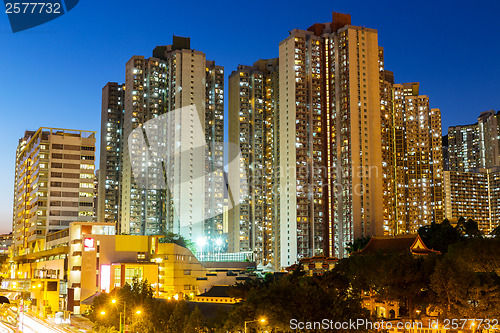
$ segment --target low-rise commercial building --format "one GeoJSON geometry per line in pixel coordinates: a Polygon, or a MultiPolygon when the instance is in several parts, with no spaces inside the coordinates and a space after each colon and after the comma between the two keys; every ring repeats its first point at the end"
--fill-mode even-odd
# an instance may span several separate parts
{"type": "Polygon", "coordinates": [[[77,314],[85,312],[95,295],[122,287],[126,284],[131,284],[136,280],[148,280],[157,298],[193,298],[201,292],[207,292],[214,284],[232,285],[238,280],[248,279],[247,266],[255,267],[255,263],[207,262],[205,267],[190,250],[173,243],[161,243],[161,236],[115,235],[116,228],[114,223],[72,222],[68,228],[50,234],[45,238],[45,250],[14,257],[9,279],[4,280],[2,287],[15,293],[16,298],[31,299],[24,304],[41,315],[45,316],[57,311],[67,310],[77,314]]]}

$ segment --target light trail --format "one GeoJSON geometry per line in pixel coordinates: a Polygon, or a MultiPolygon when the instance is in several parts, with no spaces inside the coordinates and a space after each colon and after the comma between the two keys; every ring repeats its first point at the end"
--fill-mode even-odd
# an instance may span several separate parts
{"type": "Polygon", "coordinates": [[[5,324],[0,322],[0,333],[15,333],[13,329],[12,329],[8,326],[5,324]]]}
{"type": "Polygon", "coordinates": [[[23,333],[65,333],[68,332],[59,328],[53,327],[41,320],[24,314],[20,314],[20,320],[18,326],[23,333]]]}

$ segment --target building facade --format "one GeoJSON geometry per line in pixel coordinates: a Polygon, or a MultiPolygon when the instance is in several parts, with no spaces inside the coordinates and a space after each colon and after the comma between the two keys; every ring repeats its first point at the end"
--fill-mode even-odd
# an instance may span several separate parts
{"type": "Polygon", "coordinates": [[[492,168],[500,166],[500,111],[489,110],[481,113],[477,123],[469,125],[453,126],[449,127],[448,132],[449,171],[466,172],[470,172],[480,168],[492,168]]]}
{"type": "Polygon", "coordinates": [[[441,115],[439,109],[430,108],[428,96],[419,94],[419,83],[411,83],[395,84],[393,73],[385,71],[384,76],[381,95],[382,125],[382,141],[384,185],[384,234],[391,235],[410,233],[416,233],[421,226],[434,222],[441,222],[443,218],[443,154],[441,128],[441,115]]]}
{"type": "Polygon", "coordinates": [[[279,246],[281,266],[288,266],[299,258],[318,255],[331,256],[346,256],[345,246],[355,238],[382,233],[382,196],[383,192],[380,114],[380,71],[378,37],[375,30],[350,25],[350,15],[333,13],[333,22],[313,25],[307,30],[292,30],[289,37],[282,41],[279,48],[280,75],[280,125],[279,138],[281,146],[279,167],[280,177],[280,231],[279,246]]]}
{"type": "Polygon", "coordinates": [[[416,233],[419,227],[443,219],[443,151],[440,109],[430,108],[429,97],[419,94],[419,82],[395,84],[393,73],[385,70],[384,51],[378,44],[377,30],[351,25],[350,15],[333,13],[332,22],[315,24],[306,30],[295,29],[279,45],[279,67],[258,67],[270,60],[262,60],[251,66],[240,66],[230,75],[229,141],[239,144],[245,162],[243,168],[230,171],[230,183],[243,171],[248,172],[249,186],[235,189],[235,194],[248,189],[248,195],[240,206],[232,211],[230,235],[232,251],[250,250],[263,258],[273,252],[275,267],[286,267],[302,258],[317,256],[345,257],[347,244],[357,238],[375,235],[416,233]],[[274,79],[280,83],[264,94],[266,86],[261,83],[274,79]],[[269,165],[263,177],[259,174],[264,165],[269,165]],[[267,112],[266,103],[271,106],[271,112],[267,112]],[[273,144],[279,148],[273,151],[273,144]]]}
{"type": "Polygon", "coordinates": [[[130,286],[135,279],[148,281],[156,297],[165,299],[177,295],[181,300],[184,295],[192,297],[198,294],[198,277],[206,278],[207,271],[189,250],[176,244],[159,242],[159,237],[147,236],[115,235],[115,223],[102,223],[74,222],[66,229],[50,233],[46,238],[46,250],[15,257],[15,271],[2,287],[9,290],[31,292],[32,298],[39,301],[33,304],[41,314],[44,310],[43,306],[45,295],[36,293],[40,290],[39,284],[46,280],[53,281],[57,286],[55,300],[50,301],[52,311],[67,310],[79,315],[92,306],[92,301],[84,301],[101,292],[109,292],[116,287],[123,287],[127,282],[130,286]]]}
{"type": "Polygon", "coordinates": [[[45,247],[45,236],[50,232],[67,228],[70,222],[77,221],[93,221],[94,191],[95,132],[41,127],[36,131],[27,131],[24,137],[20,139],[16,155],[13,218],[13,257],[38,251],[43,251],[45,247]]]}
{"type": "Polygon", "coordinates": [[[11,251],[11,247],[13,243],[13,234],[11,233],[9,234],[1,234],[0,237],[0,255],[9,255],[11,251]]]}
{"type": "Polygon", "coordinates": [[[491,110],[484,112],[478,117],[478,123],[480,139],[480,146],[481,158],[480,167],[487,168],[492,168],[500,165],[500,111],[496,111],[491,110]]]}
{"type": "Polygon", "coordinates": [[[448,146],[449,170],[460,172],[469,172],[474,169],[481,167],[480,140],[480,136],[478,123],[460,126],[451,126],[448,130],[448,146]]]}
{"type": "Polygon", "coordinates": [[[229,165],[229,177],[236,182],[231,184],[232,200],[236,203],[229,212],[229,252],[255,252],[257,262],[271,263],[275,265],[275,249],[277,245],[278,215],[278,199],[276,201],[278,180],[274,167],[279,157],[278,126],[278,58],[257,61],[253,66],[241,66],[229,76],[229,158],[235,158],[241,153],[242,163],[234,163],[229,165]],[[240,179],[243,174],[247,179],[240,179]]]}
{"type": "Polygon", "coordinates": [[[135,235],[158,235],[170,231],[181,234],[187,238],[207,245],[203,251],[208,250],[223,233],[224,180],[223,175],[223,104],[224,75],[223,68],[212,61],[207,61],[204,52],[191,50],[189,38],[175,37],[172,45],[155,47],[152,58],[134,56],[126,64],[125,103],[123,127],[124,140],[121,198],[120,232],[135,235]]]}
{"type": "Polygon", "coordinates": [[[445,195],[444,199],[445,207],[445,217],[451,221],[456,221],[463,216],[466,220],[471,219],[478,223],[479,229],[484,233],[488,234],[500,224],[500,167],[488,169],[477,169],[470,172],[448,171],[444,173],[444,183],[445,195]]]}
{"type": "Polygon", "coordinates": [[[113,82],[109,82],[102,88],[101,129],[100,156],[99,174],[98,205],[97,220],[101,222],[113,223],[117,224],[120,220],[121,206],[121,177],[123,170],[122,164],[123,146],[123,133],[125,85],[113,82]]]}

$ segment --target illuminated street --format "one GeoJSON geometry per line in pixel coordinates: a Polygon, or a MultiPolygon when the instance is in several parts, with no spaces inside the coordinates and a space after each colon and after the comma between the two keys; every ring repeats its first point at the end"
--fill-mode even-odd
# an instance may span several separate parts
{"type": "MultiPolygon", "coordinates": [[[[26,333],[65,333],[72,331],[64,329],[63,328],[55,327],[49,324],[44,321],[29,315],[21,314],[20,317],[19,327],[21,332],[26,333]]],[[[12,332],[10,331],[4,331],[7,332],[12,332]]]]}
{"type": "Polygon", "coordinates": [[[14,333],[14,330],[6,325],[7,324],[1,323],[0,324],[0,333],[14,333]]]}

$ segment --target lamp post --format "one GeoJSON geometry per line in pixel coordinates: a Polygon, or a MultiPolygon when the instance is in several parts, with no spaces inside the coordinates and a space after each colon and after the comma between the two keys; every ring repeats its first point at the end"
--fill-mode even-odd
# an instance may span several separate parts
{"type": "Polygon", "coordinates": [[[247,323],[259,322],[264,323],[266,322],[266,319],[265,318],[261,318],[261,319],[249,321],[245,321],[244,324],[244,333],[247,333],[247,323]]]}
{"type": "MultiPolygon", "coordinates": [[[[120,312],[120,332],[123,333],[125,332],[126,318],[126,303],[124,300],[123,305],[123,327],[122,324],[122,312],[120,312]]],[[[117,301],[116,299],[112,299],[112,303],[115,304],[117,303],[117,301]]]]}

